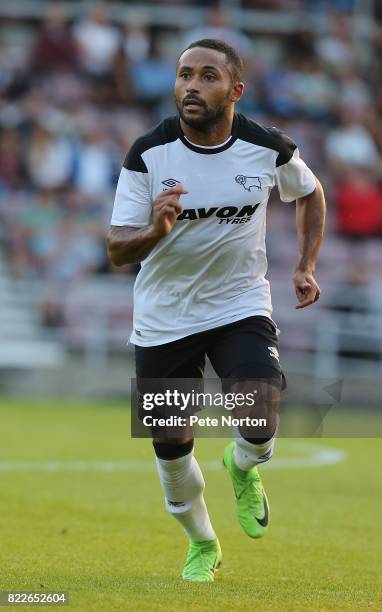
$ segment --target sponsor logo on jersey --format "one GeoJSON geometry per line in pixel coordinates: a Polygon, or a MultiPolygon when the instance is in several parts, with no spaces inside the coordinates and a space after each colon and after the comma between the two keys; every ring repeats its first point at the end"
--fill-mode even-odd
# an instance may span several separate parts
{"type": "Polygon", "coordinates": [[[235,206],[213,207],[208,208],[188,209],[184,209],[181,214],[177,218],[178,221],[204,219],[211,217],[217,217],[219,221],[219,224],[229,224],[227,223],[238,224],[247,223],[252,217],[259,205],[259,203],[252,205],[245,205],[240,208],[235,206]]]}
{"type": "Polygon", "coordinates": [[[247,176],[238,174],[235,178],[236,183],[242,185],[244,189],[251,192],[252,188],[257,188],[255,189],[261,190],[262,188],[261,181],[259,177],[257,176],[247,176]]]}
{"type": "Polygon", "coordinates": [[[170,178],[163,181],[162,182],[163,185],[165,185],[166,189],[164,189],[164,190],[176,187],[177,184],[181,184],[179,183],[181,182],[175,179],[170,178]]]}

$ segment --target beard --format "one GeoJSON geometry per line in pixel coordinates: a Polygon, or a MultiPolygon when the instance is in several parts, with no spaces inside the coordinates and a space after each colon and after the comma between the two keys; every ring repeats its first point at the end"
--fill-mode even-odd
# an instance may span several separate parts
{"type": "Polygon", "coordinates": [[[219,104],[212,108],[205,103],[199,100],[201,113],[197,116],[188,115],[183,103],[177,99],[175,99],[176,106],[180,117],[188,126],[202,132],[207,132],[211,130],[219,120],[226,113],[227,102],[229,98],[229,93],[226,98],[219,104]]]}

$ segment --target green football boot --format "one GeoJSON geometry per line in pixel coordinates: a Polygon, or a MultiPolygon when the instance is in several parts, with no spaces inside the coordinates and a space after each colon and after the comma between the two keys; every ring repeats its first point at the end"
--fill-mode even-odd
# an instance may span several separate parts
{"type": "Polygon", "coordinates": [[[221,564],[222,556],[220,545],[218,539],[210,541],[197,542],[190,540],[187,558],[182,573],[182,578],[187,581],[202,582],[214,582],[214,574],[221,564]]]}
{"type": "Polygon", "coordinates": [[[240,524],[246,534],[252,538],[260,538],[266,533],[269,521],[269,507],[268,502],[257,468],[253,467],[248,471],[243,471],[236,466],[233,459],[233,453],[235,442],[231,442],[225,449],[223,459],[223,463],[231,477],[236,498],[237,508],[237,513],[240,524]]]}

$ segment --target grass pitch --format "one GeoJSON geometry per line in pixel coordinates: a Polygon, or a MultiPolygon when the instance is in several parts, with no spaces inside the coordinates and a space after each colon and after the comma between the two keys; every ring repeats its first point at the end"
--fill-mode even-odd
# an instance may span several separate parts
{"type": "Polygon", "coordinates": [[[381,586],[382,582],[382,441],[378,439],[333,439],[304,441],[296,440],[279,440],[273,466],[264,467],[262,472],[271,507],[271,529],[263,540],[253,541],[245,536],[236,520],[233,495],[227,475],[219,465],[226,440],[205,439],[197,441],[196,454],[202,465],[207,485],[206,498],[212,520],[223,549],[223,563],[214,584],[184,584],[179,577],[186,552],[186,539],[178,524],[165,511],[159,484],[154,468],[151,441],[130,439],[129,413],[122,404],[30,403],[3,400],[0,404],[1,439],[0,454],[0,590],[69,592],[70,605],[64,609],[90,611],[194,610],[212,611],[382,610],[381,586]],[[336,464],[316,465],[325,461],[337,460],[336,464]]]}

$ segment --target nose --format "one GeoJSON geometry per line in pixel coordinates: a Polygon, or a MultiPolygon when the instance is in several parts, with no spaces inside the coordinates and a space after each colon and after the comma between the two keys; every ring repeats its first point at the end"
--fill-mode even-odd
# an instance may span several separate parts
{"type": "Polygon", "coordinates": [[[194,93],[199,91],[199,88],[197,79],[194,75],[194,77],[188,81],[186,91],[188,93],[194,93]]]}

